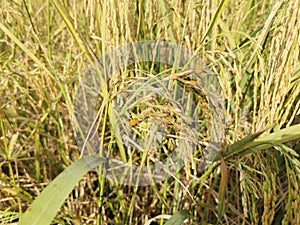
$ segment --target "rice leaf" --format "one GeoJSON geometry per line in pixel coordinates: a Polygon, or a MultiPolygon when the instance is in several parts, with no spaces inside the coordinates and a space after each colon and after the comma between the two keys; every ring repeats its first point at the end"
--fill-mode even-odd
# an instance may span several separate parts
{"type": "Polygon", "coordinates": [[[223,157],[221,155],[221,162],[220,166],[221,172],[221,179],[219,191],[218,196],[219,203],[218,206],[218,211],[219,223],[224,214],[226,202],[225,199],[227,189],[228,175],[228,168],[226,163],[223,157]]]}
{"type": "MultiPolygon", "coordinates": [[[[274,133],[269,134],[263,137],[259,138],[258,137],[269,128],[267,128],[263,130],[248,136],[237,142],[228,147],[229,151],[225,153],[224,152],[224,157],[227,158],[235,154],[239,156],[242,156],[251,153],[257,152],[261,150],[265,149],[290,141],[295,140],[300,138],[300,124],[298,124],[278,131],[274,133]]],[[[217,161],[219,157],[216,157],[217,161]]]]}
{"type": "Polygon", "coordinates": [[[228,5],[229,0],[222,0],[219,5],[215,14],[214,13],[214,17],[212,19],[206,32],[203,36],[200,42],[200,44],[202,44],[207,36],[209,35],[212,29],[216,24],[222,13],[226,7],[227,3],[228,5]]]}
{"type": "Polygon", "coordinates": [[[271,128],[269,127],[261,131],[259,131],[253,134],[249,135],[238,141],[228,147],[228,152],[225,153],[225,156],[229,156],[233,154],[237,153],[247,148],[247,145],[251,143],[256,139],[263,133],[267,130],[271,128]]]}
{"type": "Polygon", "coordinates": [[[164,224],[167,225],[179,225],[183,223],[183,221],[189,217],[189,212],[186,210],[181,210],[177,212],[164,224]]]}
{"type": "Polygon", "coordinates": [[[21,216],[21,219],[19,225],[47,225],[51,223],[59,209],[74,187],[79,180],[90,170],[107,161],[105,159],[94,156],[87,156],[80,159],[72,164],[62,172],[59,176],[55,178],[53,182],[43,190],[43,191],[32,204],[25,214],[21,216]]]}

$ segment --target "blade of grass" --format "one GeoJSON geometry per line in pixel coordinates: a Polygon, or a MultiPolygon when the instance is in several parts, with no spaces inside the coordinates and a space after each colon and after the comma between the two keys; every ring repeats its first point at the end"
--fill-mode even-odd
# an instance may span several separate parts
{"type": "Polygon", "coordinates": [[[90,170],[97,167],[101,164],[106,162],[106,159],[101,158],[94,156],[87,156],[80,159],[72,164],[62,172],[59,176],[55,178],[53,182],[48,186],[43,191],[32,204],[25,214],[21,216],[21,219],[19,225],[46,225],[50,224],[53,219],[63,203],[70,193],[78,181],[90,170]]]}
{"type": "Polygon", "coordinates": [[[267,19],[263,28],[262,27],[262,32],[259,38],[254,50],[252,50],[252,54],[249,59],[246,65],[245,66],[246,71],[250,65],[258,52],[259,49],[260,51],[265,41],[267,36],[270,31],[272,23],[274,22],[274,18],[280,9],[284,1],[278,1],[274,6],[272,10],[272,11],[267,19]]]}
{"type": "Polygon", "coordinates": [[[237,156],[242,156],[250,153],[254,153],[264,149],[266,149],[286,142],[295,140],[300,139],[300,124],[284,129],[283,129],[275,133],[272,133],[268,135],[261,138],[255,140],[244,148],[244,150],[240,151],[237,156]]]}
{"type": "Polygon", "coordinates": [[[219,191],[218,196],[218,217],[219,219],[218,224],[220,223],[224,213],[225,207],[226,202],[225,201],[226,192],[227,188],[228,174],[228,168],[226,163],[223,157],[221,155],[221,163],[220,167],[221,171],[221,179],[219,191]]]}
{"type": "Polygon", "coordinates": [[[169,35],[172,42],[174,43],[176,42],[173,30],[172,29],[173,26],[172,26],[168,17],[167,11],[165,3],[165,1],[161,0],[157,2],[160,4],[159,5],[159,9],[160,9],[162,14],[164,18],[165,25],[168,32],[168,36],[169,35]]]}
{"type": "Polygon", "coordinates": [[[73,37],[76,41],[81,50],[85,55],[90,62],[93,62],[97,60],[96,57],[93,52],[88,46],[86,42],[83,40],[85,40],[82,36],[80,32],[75,30],[74,26],[73,28],[73,22],[72,24],[71,19],[66,11],[61,4],[54,0],[52,0],[53,3],[55,7],[58,11],[59,13],[62,17],[66,25],[71,33],[73,37]],[[93,57],[93,59],[90,58],[93,57]],[[90,53],[88,54],[85,53],[90,53]]]}
{"type": "Polygon", "coordinates": [[[267,130],[271,128],[269,127],[261,131],[259,131],[253,134],[249,135],[242,139],[229,146],[228,150],[229,151],[225,153],[225,156],[228,156],[235,153],[242,151],[247,145],[248,144],[252,142],[267,130]]]}
{"type": "MultiPolygon", "coordinates": [[[[277,131],[276,133],[272,133],[261,138],[258,138],[261,134],[270,128],[268,128],[264,130],[248,136],[230,146],[229,147],[229,151],[225,153],[223,155],[226,159],[234,155],[242,156],[251,153],[257,152],[264,149],[270,148],[270,147],[290,141],[295,140],[300,138],[300,124],[299,124],[277,131]]],[[[219,160],[221,158],[217,156],[215,160],[219,160]]]]}
{"type": "MultiPolygon", "coordinates": [[[[221,15],[221,14],[224,10],[229,1],[230,0],[222,0],[219,5],[215,14],[214,15],[213,19],[212,19],[206,32],[203,36],[199,44],[199,49],[200,47],[200,46],[204,41],[206,38],[210,33],[212,29],[216,24],[221,15]]],[[[197,50],[196,51],[197,53],[197,50]]]]}
{"type": "Polygon", "coordinates": [[[183,221],[189,217],[189,211],[185,210],[181,210],[179,211],[172,216],[165,224],[166,225],[179,225],[183,223],[183,221]]]}

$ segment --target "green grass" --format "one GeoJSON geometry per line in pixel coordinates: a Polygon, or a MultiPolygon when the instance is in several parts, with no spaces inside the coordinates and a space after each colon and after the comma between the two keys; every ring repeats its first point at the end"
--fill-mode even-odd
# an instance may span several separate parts
{"type": "MultiPolygon", "coordinates": [[[[266,0],[226,1],[102,1],[98,3],[91,1],[81,1],[75,2],[50,0],[46,1],[13,1],[3,0],[0,7],[0,214],[0,224],[16,224],[20,217],[28,215],[25,211],[36,204],[34,212],[39,214],[39,197],[48,199],[46,187],[59,181],[59,174],[69,173],[74,177],[68,187],[60,186],[64,192],[56,198],[52,196],[55,218],[51,224],[147,224],[150,220],[157,224],[181,224],[188,216],[188,224],[298,224],[300,217],[299,213],[300,153],[300,68],[299,41],[300,37],[299,0],[277,1],[266,0]],[[81,153],[75,141],[72,120],[74,98],[77,87],[88,68],[95,59],[122,45],[141,40],[164,40],[181,45],[197,54],[217,78],[220,84],[225,105],[226,129],[223,150],[205,170],[199,169],[203,155],[203,145],[197,145],[191,158],[180,171],[162,182],[144,187],[114,185],[106,178],[104,166],[89,172],[87,168],[79,173],[68,170],[79,163],[81,153]]],[[[101,115],[98,132],[100,142],[114,158],[140,166],[153,163],[152,159],[165,158],[176,145],[176,136],[180,133],[178,114],[162,99],[154,99],[142,103],[134,102],[134,109],[128,114],[119,115],[112,110],[111,103],[107,96],[118,96],[133,80],[153,76],[173,76],[177,71],[169,66],[141,63],[124,69],[117,74],[118,82],[114,87],[104,86],[100,94],[98,111],[101,115]],[[127,118],[137,132],[145,138],[152,134],[145,131],[154,112],[159,115],[174,136],[164,140],[164,146],[147,155],[127,148],[114,128],[118,125],[117,117],[127,118]]],[[[199,139],[203,142],[210,141],[211,129],[218,129],[217,125],[209,122],[211,116],[205,97],[199,96],[192,80],[170,80],[169,84],[174,88],[180,84],[184,87],[183,97],[196,104],[199,122],[199,139]]],[[[136,90],[136,96],[143,94],[142,90],[136,90]]]]}

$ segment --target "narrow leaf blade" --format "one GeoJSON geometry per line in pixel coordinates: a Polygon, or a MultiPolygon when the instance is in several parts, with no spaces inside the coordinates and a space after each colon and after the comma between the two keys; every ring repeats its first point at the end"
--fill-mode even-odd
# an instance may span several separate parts
{"type": "Polygon", "coordinates": [[[235,154],[242,151],[247,148],[249,144],[250,144],[262,134],[267,130],[271,128],[272,127],[267,127],[269,128],[264,129],[253,134],[249,135],[238,141],[234,143],[228,147],[228,152],[225,153],[224,156],[227,157],[230,155],[235,154]]]}
{"type": "Polygon", "coordinates": [[[183,223],[183,221],[189,217],[189,212],[186,210],[181,210],[177,212],[164,224],[167,225],[179,225],[183,223]]]}
{"type": "Polygon", "coordinates": [[[79,180],[90,170],[98,166],[102,163],[106,163],[106,160],[95,156],[86,156],[73,163],[60,174],[54,180],[50,185],[46,187],[40,195],[35,199],[30,208],[21,218],[19,225],[47,225],[51,223],[59,209],[74,187],[79,180]]]}

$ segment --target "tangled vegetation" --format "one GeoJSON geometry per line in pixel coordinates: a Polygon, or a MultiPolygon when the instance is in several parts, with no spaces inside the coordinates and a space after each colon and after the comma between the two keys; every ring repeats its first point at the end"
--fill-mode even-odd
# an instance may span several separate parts
{"type": "MultiPolygon", "coordinates": [[[[195,149],[189,160],[182,169],[163,181],[145,186],[125,186],[111,183],[106,177],[104,167],[93,164],[96,169],[80,175],[79,170],[69,171],[70,176],[79,176],[80,181],[72,180],[75,186],[72,190],[57,213],[51,224],[182,224],[300,224],[300,71],[300,0],[244,0],[199,1],[195,0],[119,1],[56,1],[1,0],[0,9],[0,224],[16,224],[44,189],[60,174],[75,165],[81,157],[81,150],[77,145],[72,123],[73,104],[78,84],[96,57],[101,57],[115,48],[135,41],[152,40],[163,40],[177,44],[197,54],[219,82],[224,102],[224,114],[226,118],[226,128],[221,151],[209,167],[199,169],[204,146],[210,139],[211,130],[218,129],[218,125],[209,123],[212,115],[204,95],[199,93],[195,80],[183,79],[175,80],[188,90],[187,94],[195,102],[200,123],[195,149]],[[166,221],[174,214],[178,216],[166,221]]],[[[168,150],[174,148],[176,142],[173,137],[180,133],[180,119],[172,107],[163,99],[151,99],[146,102],[138,103],[128,117],[129,128],[146,138],[145,128],[152,114],[161,115],[160,123],[165,124],[172,137],[164,141],[163,145],[147,156],[151,160],[166,157],[168,150]]],[[[115,158],[138,165],[143,164],[145,155],[137,152],[131,153],[123,143],[117,142],[113,132],[114,118],[108,107],[104,107],[98,133],[102,144],[115,158]]],[[[130,81],[153,75],[173,76],[178,72],[165,65],[156,65],[152,71],[147,64],[138,64],[119,72],[119,85],[111,86],[110,95],[116,97],[130,81]]],[[[100,103],[106,98],[103,93],[99,97],[100,103]]],[[[49,196],[49,202],[52,197],[62,200],[60,196],[49,196]]]]}

